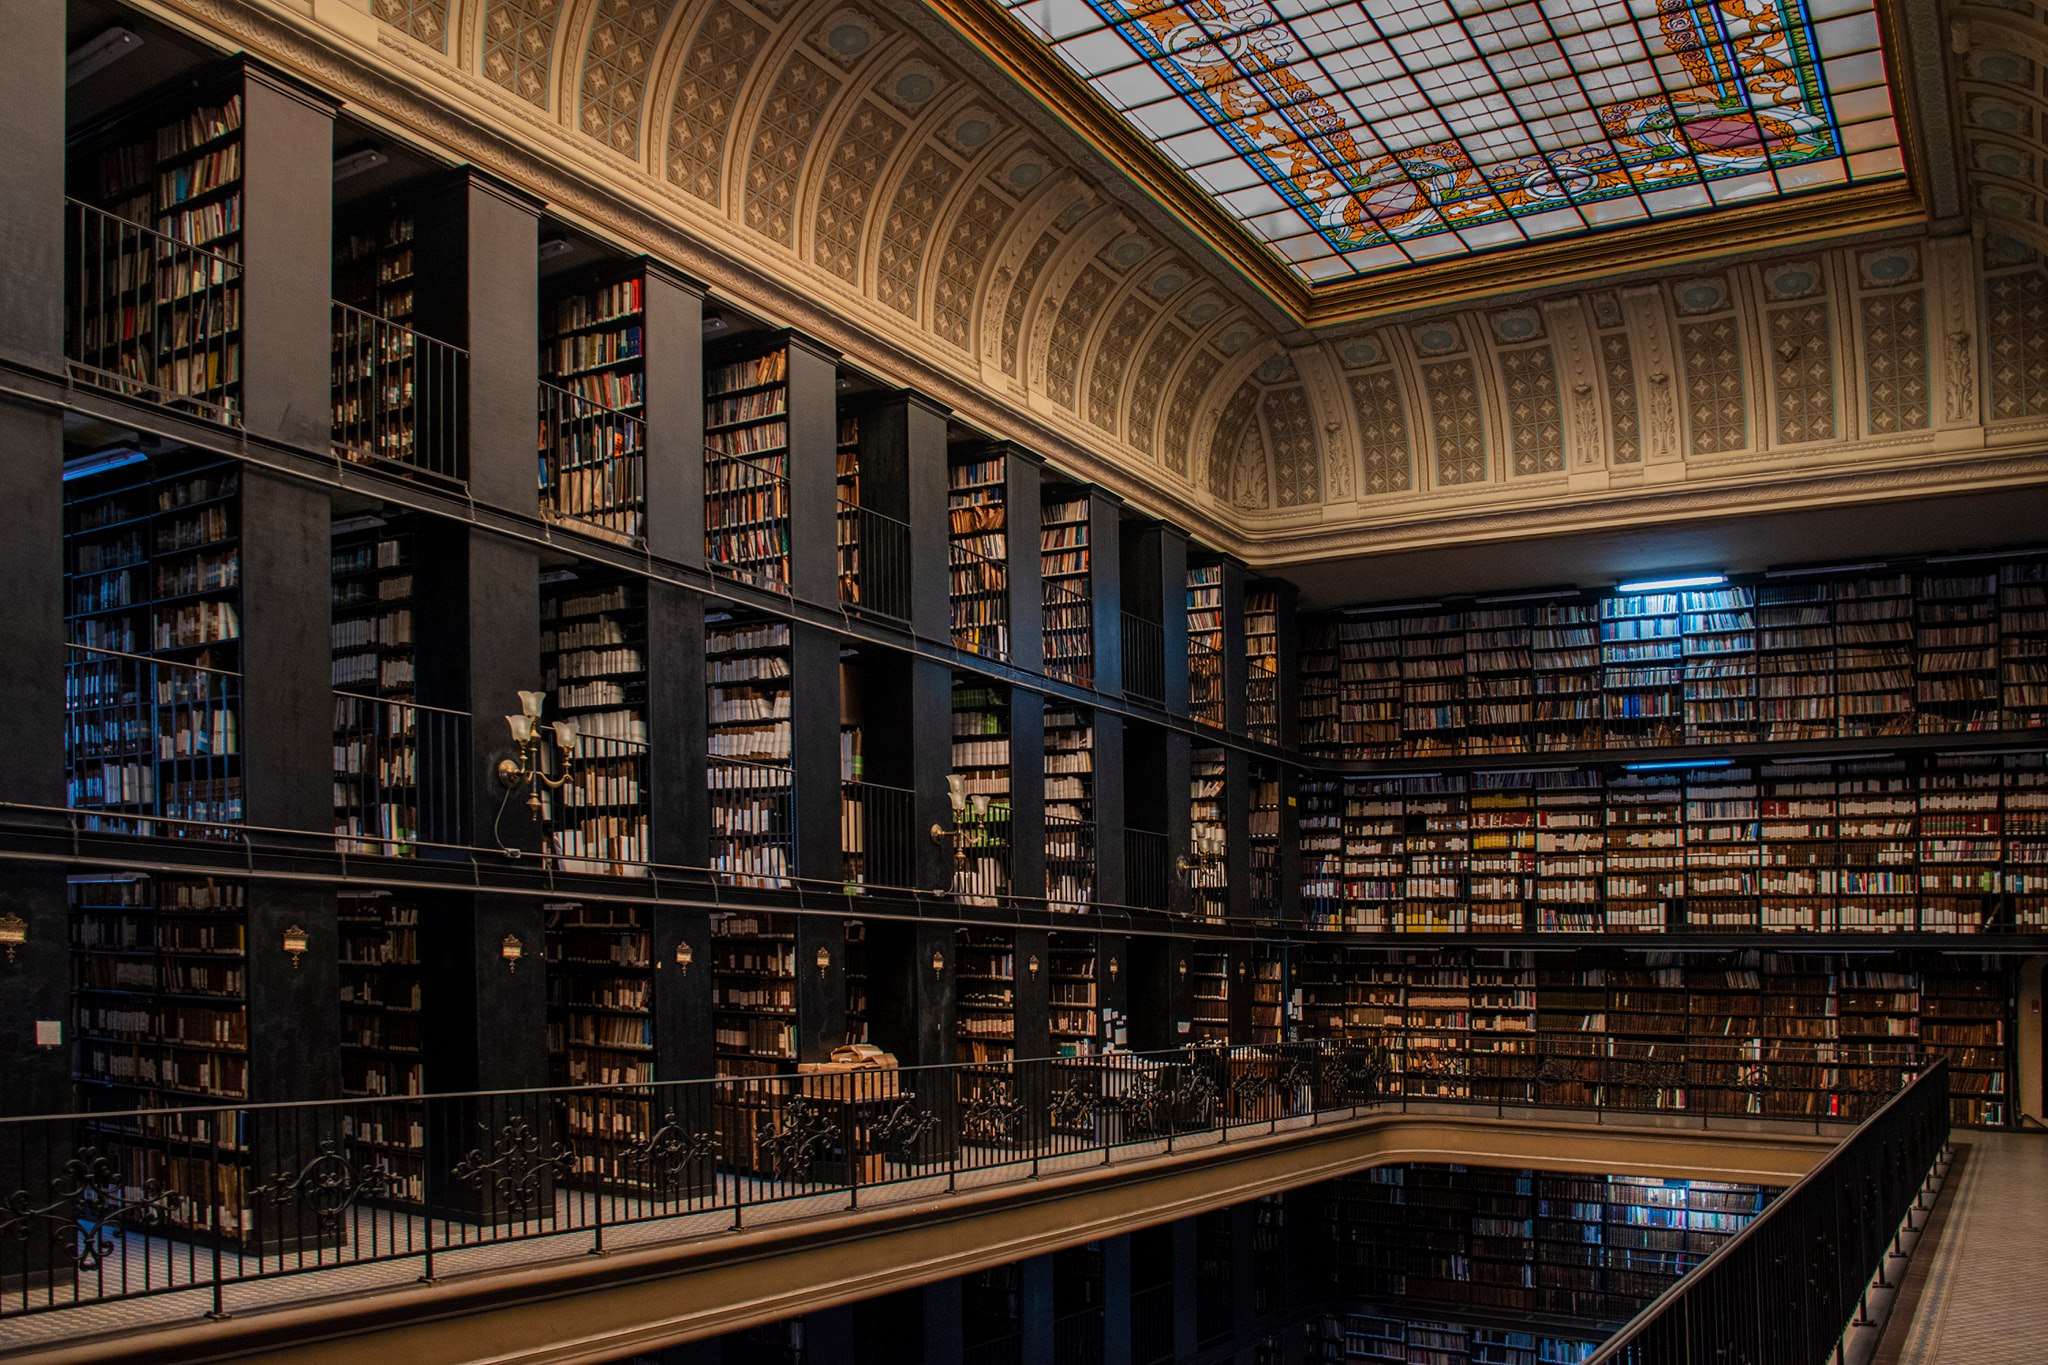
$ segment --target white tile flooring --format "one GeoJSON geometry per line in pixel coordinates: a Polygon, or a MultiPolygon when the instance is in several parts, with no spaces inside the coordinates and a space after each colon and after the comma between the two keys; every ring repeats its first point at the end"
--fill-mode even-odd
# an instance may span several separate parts
{"type": "Polygon", "coordinates": [[[1946,1223],[1934,1245],[1919,1252],[1931,1255],[1920,1297],[1899,1346],[1898,1365],[2037,1365],[2048,1360],[2048,1134],[1970,1133],[1957,1135],[1972,1148],[1949,1198],[1946,1223]]]}

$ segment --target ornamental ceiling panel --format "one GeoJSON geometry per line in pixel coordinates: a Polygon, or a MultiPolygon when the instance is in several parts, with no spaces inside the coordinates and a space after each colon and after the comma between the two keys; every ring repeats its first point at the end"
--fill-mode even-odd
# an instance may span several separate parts
{"type": "Polygon", "coordinates": [[[1904,176],[1904,163],[1873,0],[1375,0],[1371,5],[1313,0],[999,0],[1006,12],[1305,283],[1342,281],[1519,245],[1904,176]]]}

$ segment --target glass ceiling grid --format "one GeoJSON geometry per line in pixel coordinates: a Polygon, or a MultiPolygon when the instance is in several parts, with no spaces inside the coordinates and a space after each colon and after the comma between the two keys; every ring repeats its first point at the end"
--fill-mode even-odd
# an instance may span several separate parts
{"type": "Polygon", "coordinates": [[[1334,280],[1545,240],[1902,175],[1903,157],[1885,78],[1874,0],[1085,0],[1001,0],[1008,12],[1305,280],[1334,280]]]}

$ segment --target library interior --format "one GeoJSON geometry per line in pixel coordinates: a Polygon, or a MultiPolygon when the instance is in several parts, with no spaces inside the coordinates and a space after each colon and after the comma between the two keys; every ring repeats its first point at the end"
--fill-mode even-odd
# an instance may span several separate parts
{"type": "Polygon", "coordinates": [[[0,563],[6,566],[0,709],[15,717],[0,804],[0,1358],[57,1362],[616,1362],[620,1365],[1839,1365],[2033,1362],[2048,1318],[2048,1152],[2041,1011],[2048,942],[2048,0],[47,0],[0,0],[0,563]]]}

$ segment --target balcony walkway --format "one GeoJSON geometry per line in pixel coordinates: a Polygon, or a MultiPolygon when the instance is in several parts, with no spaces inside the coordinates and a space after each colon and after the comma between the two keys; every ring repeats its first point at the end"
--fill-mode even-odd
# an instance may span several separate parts
{"type": "Polygon", "coordinates": [[[1975,1132],[1957,1134],[1958,1160],[1905,1285],[1905,1300],[1875,1358],[1877,1365],[2033,1365],[2044,1358],[2044,1333],[2048,1333],[2048,1134],[1975,1132]]]}
{"type": "MultiPolygon", "coordinates": [[[[422,1283],[419,1256],[335,1266],[226,1286],[226,1320],[210,1320],[211,1285],[148,1297],[91,1303],[0,1321],[0,1355],[23,1365],[120,1361],[195,1362],[243,1354],[310,1365],[341,1365],[381,1355],[413,1362],[557,1358],[549,1352],[616,1354],[719,1333],[1039,1254],[1381,1165],[1423,1161],[1789,1184],[1845,1137],[1851,1125],[1530,1109],[1509,1112],[1445,1102],[1286,1118],[1255,1128],[1150,1141],[1029,1160],[989,1151],[989,1165],[928,1176],[892,1165],[888,1183],[863,1186],[853,1207],[845,1189],[747,1206],[738,1229],[730,1207],[605,1229],[603,1256],[593,1256],[590,1228],[434,1253],[434,1282],[422,1283]],[[561,1294],[576,1294],[575,1312],[563,1312],[561,1294]]],[[[566,1191],[556,1196],[557,1224],[583,1222],[568,1207],[590,1197],[566,1191]]],[[[775,1198],[770,1182],[748,1181],[748,1200],[775,1198]]],[[[720,1176],[720,1203],[736,1196],[741,1182],[720,1176]]]]}

